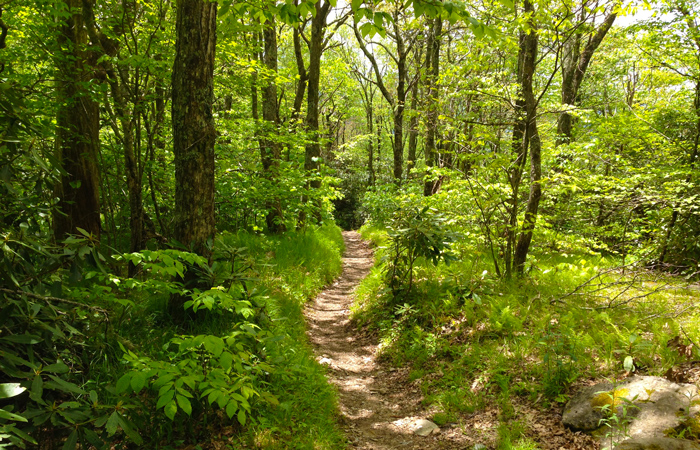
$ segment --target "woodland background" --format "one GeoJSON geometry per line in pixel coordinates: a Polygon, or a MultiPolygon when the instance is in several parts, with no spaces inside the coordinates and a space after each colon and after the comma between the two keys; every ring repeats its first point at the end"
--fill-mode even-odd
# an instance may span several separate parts
{"type": "Polygon", "coordinates": [[[700,137],[700,4],[683,0],[635,3],[576,0],[350,2],[290,0],[282,3],[146,0],[0,0],[0,235],[3,244],[0,271],[0,445],[47,448],[175,448],[222,438],[234,448],[343,448],[346,442],[335,422],[334,396],[306,343],[301,306],[340,272],[343,244],[339,228],[362,230],[378,247],[376,268],[359,288],[354,320],[382,340],[387,361],[409,369],[445,422],[493,407],[499,411],[494,440],[499,448],[539,448],[511,399],[547,406],[565,402],[576,380],[632,373],[666,373],[695,352],[700,251],[700,189],[697,166],[700,137]]]}

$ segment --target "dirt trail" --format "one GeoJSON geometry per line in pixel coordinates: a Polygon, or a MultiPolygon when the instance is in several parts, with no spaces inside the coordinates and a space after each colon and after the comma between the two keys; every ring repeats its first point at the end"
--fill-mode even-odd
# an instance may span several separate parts
{"type": "Polygon", "coordinates": [[[341,276],[308,306],[305,312],[309,327],[308,333],[319,361],[329,367],[328,380],[335,385],[339,392],[341,423],[354,449],[367,450],[410,449],[466,449],[471,440],[457,427],[448,427],[425,438],[413,434],[418,419],[429,418],[429,414],[421,409],[422,394],[416,383],[408,383],[406,370],[388,368],[376,361],[377,347],[376,338],[362,336],[349,322],[349,308],[352,302],[352,291],[369,272],[373,264],[372,251],[356,232],[343,232],[346,248],[341,276]]]}

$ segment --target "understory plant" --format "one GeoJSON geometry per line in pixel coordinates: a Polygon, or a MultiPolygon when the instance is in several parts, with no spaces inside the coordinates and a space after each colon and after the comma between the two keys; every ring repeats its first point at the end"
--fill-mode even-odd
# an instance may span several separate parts
{"type": "MultiPolygon", "coordinates": [[[[213,245],[212,263],[200,256],[174,249],[148,250],[108,257],[89,234],[71,237],[59,247],[25,245],[6,238],[1,270],[2,330],[0,337],[0,447],[60,444],[63,449],[88,448],[104,449],[128,443],[156,448],[171,442],[212,440],[211,427],[241,431],[266,424],[279,404],[278,394],[287,402],[291,401],[283,391],[271,392],[270,379],[287,370],[288,361],[278,356],[293,344],[272,323],[285,320],[269,297],[267,287],[284,280],[279,286],[289,292],[288,301],[299,306],[339,272],[342,238],[336,226],[326,226],[322,231],[315,229],[273,238],[250,235],[241,239],[219,238],[213,245]],[[172,323],[166,307],[168,297],[173,294],[186,295],[190,320],[184,324],[172,323]],[[207,289],[188,289],[180,282],[190,269],[214,287],[207,289]],[[139,269],[135,278],[123,277],[121,269],[130,263],[139,269]],[[252,248],[264,241],[269,250],[252,248]],[[43,271],[41,281],[34,275],[43,271]]],[[[302,357],[313,363],[311,354],[302,357]]],[[[333,402],[331,394],[324,401],[333,402]]]]}
{"type": "Polygon", "coordinates": [[[423,258],[435,265],[442,261],[448,264],[456,259],[451,252],[451,244],[455,239],[455,234],[450,231],[446,224],[447,220],[435,210],[426,206],[418,209],[413,207],[399,209],[395,214],[387,233],[389,237],[389,249],[385,257],[385,267],[387,283],[394,299],[405,298],[409,297],[413,287],[414,267],[419,258],[423,258]]]}

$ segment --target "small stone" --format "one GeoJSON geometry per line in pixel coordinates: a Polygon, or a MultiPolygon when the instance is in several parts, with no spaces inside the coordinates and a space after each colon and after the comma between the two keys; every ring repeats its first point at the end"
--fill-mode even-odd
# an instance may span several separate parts
{"type": "Polygon", "coordinates": [[[332,360],[331,359],[326,357],[322,357],[319,361],[320,364],[326,364],[330,365],[332,362],[332,360]]]}
{"type": "Polygon", "coordinates": [[[416,424],[417,428],[414,430],[414,434],[425,437],[429,435],[434,432],[439,432],[440,430],[438,426],[434,423],[428,420],[424,419],[419,419],[416,424]]]}

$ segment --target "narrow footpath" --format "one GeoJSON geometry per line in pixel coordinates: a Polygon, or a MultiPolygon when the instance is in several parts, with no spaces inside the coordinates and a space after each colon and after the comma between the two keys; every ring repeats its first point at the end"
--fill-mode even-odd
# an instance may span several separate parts
{"type": "Polygon", "coordinates": [[[425,437],[414,434],[419,420],[429,418],[429,414],[421,408],[422,395],[416,383],[408,383],[406,370],[390,368],[376,361],[377,347],[376,337],[363,336],[350,322],[349,317],[353,291],[369,272],[373,264],[372,251],[356,232],[344,232],[346,251],[343,260],[343,273],[332,285],[325,289],[305,311],[309,328],[308,333],[319,362],[328,367],[328,380],[338,388],[341,417],[340,421],[353,448],[365,450],[412,449],[464,449],[471,442],[458,427],[449,427],[436,431],[425,437]]]}

